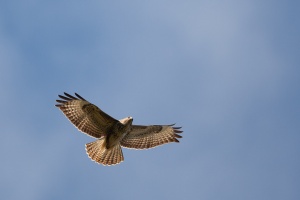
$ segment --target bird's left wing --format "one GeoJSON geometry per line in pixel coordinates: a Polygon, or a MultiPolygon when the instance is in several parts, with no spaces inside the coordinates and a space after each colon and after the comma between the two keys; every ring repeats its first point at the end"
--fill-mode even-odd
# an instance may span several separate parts
{"type": "Polygon", "coordinates": [[[171,125],[152,125],[148,126],[136,125],[132,125],[132,130],[121,140],[121,144],[123,147],[137,149],[146,149],[155,147],[166,143],[173,142],[180,142],[176,139],[178,138],[182,138],[183,137],[177,134],[184,132],[179,129],[182,127],[175,127],[173,126],[174,124],[171,125]]]}

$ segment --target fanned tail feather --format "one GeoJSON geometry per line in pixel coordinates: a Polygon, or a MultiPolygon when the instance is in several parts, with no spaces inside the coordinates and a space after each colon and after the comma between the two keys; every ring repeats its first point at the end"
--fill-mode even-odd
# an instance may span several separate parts
{"type": "Polygon", "coordinates": [[[122,151],[120,144],[116,145],[109,149],[106,149],[105,144],[105,139],[103,138],[90,143],[87,143],[86,146],[86,151],[89,157],[96,162],[100,164],[107,165],[113,165],[118,164],[124,160],[123,154],[122,151]]]}

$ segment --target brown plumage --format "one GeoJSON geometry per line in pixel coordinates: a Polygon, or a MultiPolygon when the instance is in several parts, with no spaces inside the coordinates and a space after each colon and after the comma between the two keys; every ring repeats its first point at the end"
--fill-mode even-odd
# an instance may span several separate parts
{"type": "Polygon", "coordinates": [[[76,97],[64,92],[65,96],[58,95],[61,99],[55,101],[59,102],[55,106],[59,108],[65,115],[79,130],[88,135],[97,139],[96,141],[86,144],[86,150],[89,157],[96,162],[105,165],[114,165],[123,161],[124,159],[121,146],[134,149],[146,149],[155,147],[170,142],[180,142],[177,140],[183,136],[177,135],[183,132],[179,129],[182,127],[173,127],[174,124],[170,125],[152,125],[148,126],[138,125],[132,125],[133,117],[127,117],[121,120],[117,120],[107,114],[94,105],[90,103],[75,92],[76,97]]]}

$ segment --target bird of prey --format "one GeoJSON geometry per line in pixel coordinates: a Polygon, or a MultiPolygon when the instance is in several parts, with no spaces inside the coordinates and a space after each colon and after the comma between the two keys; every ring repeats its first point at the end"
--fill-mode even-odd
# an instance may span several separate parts
{"type": "Polygon", "coordinates": [[[62,99],[56,100],[58,104],[54,105],[59,108],[70,121],[72,123],[81,131],[86,134],[97,139],[96,141],[86,144],[86,152],[91,159],[100,164],[107,165],[113,165],[118,164],[124,160],[121,146],[126,148],[137,149],[147,149],[171,142],[179,142],[177,138],[182,138],[179,134],[183,132],[180,127],[174,127],[174,124],[168,125],[151,125],[147,126],[143,125],[132,125],[133,118],[129,117],[119,120],[117,120],[107,114],[97,107],[86,100],[76,93],[75,92],[75,97],[67,93],[64,93],[65,96],[61,95],[57,95],[62,99]]]}

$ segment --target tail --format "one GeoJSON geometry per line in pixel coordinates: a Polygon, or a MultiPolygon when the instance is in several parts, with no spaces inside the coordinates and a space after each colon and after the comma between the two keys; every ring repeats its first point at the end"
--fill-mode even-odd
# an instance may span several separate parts
{"type": "Polygon", "coordinates": [[[124,160],[123,154],[122,151],[120,144],[118,144],[114,146],[109,149],[106,149],[105,144],[105,138],[102,138],[90,143],[87,143],[86,146],[86,151],[89,157],[90,158],[96,162],[100,164],[107,165],[113,165],[118,164],[124,160]]]}

